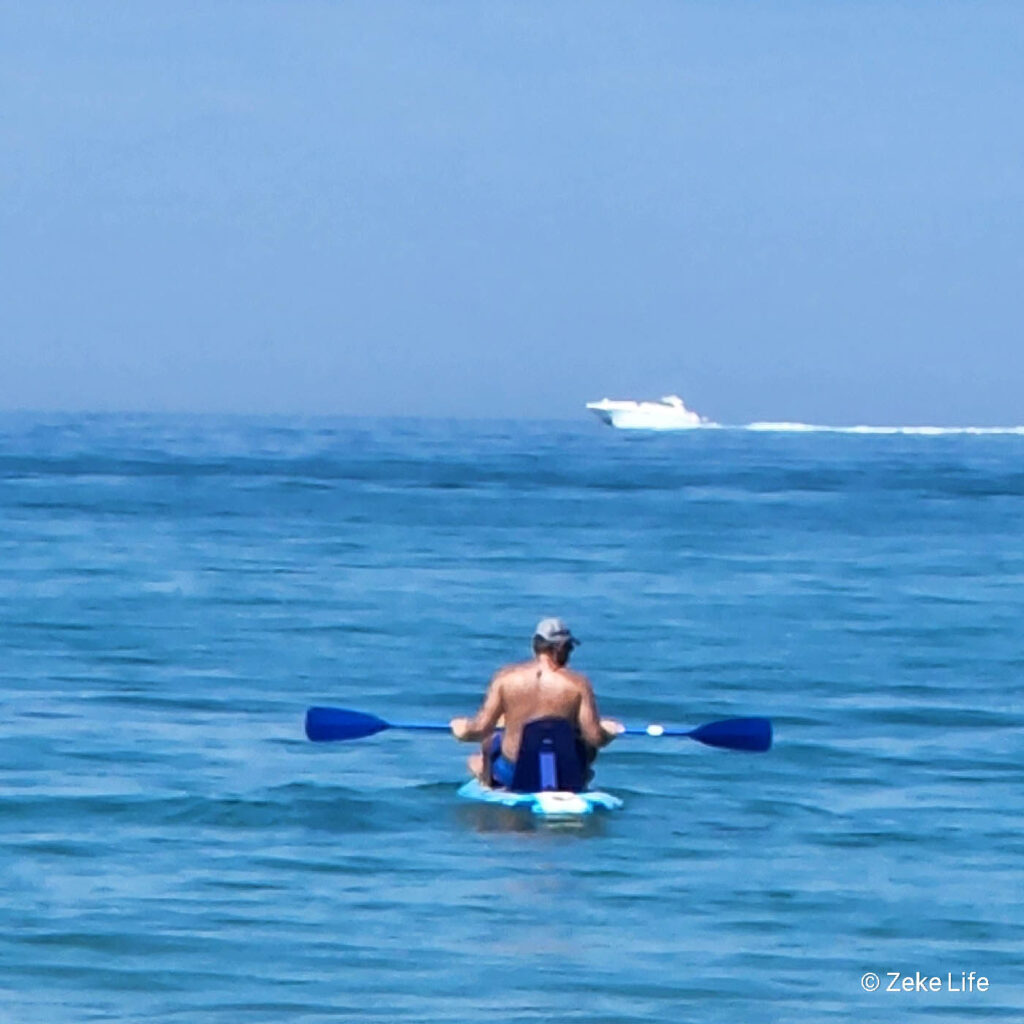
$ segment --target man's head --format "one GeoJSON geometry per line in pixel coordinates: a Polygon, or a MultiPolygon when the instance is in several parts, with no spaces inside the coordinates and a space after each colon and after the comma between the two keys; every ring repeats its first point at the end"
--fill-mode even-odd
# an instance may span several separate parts
{"type": "Polygon", "coordinates": [[[565,622],[559,618],[546,618],[537,625],[533,638],[533,650],[535,655],[547,654],[560,666],[565,665],[568,661],[572,650],[579,642],[572,634],[565,622]]]}

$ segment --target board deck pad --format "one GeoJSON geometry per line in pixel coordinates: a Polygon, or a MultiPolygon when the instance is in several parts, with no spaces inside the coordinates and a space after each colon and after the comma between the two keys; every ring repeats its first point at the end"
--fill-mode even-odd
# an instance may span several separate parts
{"type": "Polygon", "coordinates": [[[613,810],[624,806],[621,799],[603,791],[591,790],[581,792],[547,791],[523,793],[488,787],[476,779],[471,779],[458,789],[458,795],[467,799],[509,807],[519,807],[530,810],[535,814],[554,817],[587,815],[593,813],[596,809],[613,810]]]}

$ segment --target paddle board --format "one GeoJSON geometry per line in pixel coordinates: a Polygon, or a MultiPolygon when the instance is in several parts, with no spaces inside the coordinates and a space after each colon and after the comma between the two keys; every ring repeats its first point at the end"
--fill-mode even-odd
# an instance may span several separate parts
{"type": "Polygon", "coordinates": [[[528,809],[535,814],[547,816],[575,816],[591,814],[595,809],[612,810],[623,807],[623,800],[602,791],[567,792],[563,791],[544,791],[532,793],[521,793],[485,786],[475,778],[464,784],[458,791],[459,797],[491,804],[528,809]]]}

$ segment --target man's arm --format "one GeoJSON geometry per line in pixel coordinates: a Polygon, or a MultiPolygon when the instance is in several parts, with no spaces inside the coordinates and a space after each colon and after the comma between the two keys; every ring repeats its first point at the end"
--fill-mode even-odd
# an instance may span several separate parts
{"type": "Polygon", "coordinates": [[[493,732],[500,718],[504,712],[502,686],[501,687],[502,673],[498,673],[492,680],[481,708],[472,719],[462,717],[451,719],[450,726],[453,733],[458,740],[470,742],[483,740],[493,732]]]}
{"type": "Polygon", "coordinates": [[[592,687],[586,679],[582,678],[582,686],[581,703],[579,715],[579,727],[585,742],[596,749],[608,744],[617,735],[625,729],[621,724],[613,720],[602,720],[599,715],[595,698],[592,687]]]}

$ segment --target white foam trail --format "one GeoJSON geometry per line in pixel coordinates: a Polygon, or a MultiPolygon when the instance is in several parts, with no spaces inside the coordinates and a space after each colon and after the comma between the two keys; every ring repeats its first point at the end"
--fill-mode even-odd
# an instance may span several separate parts
{"type": "Polygon", "coordinates": [[[828,429],[809,424],[789,422],[756,422],[747,425],[741,429],[756,431],[791,432],[807,432],[828,429]]]}
{"type": "Polygon", "coordinates": [[[768,432],[821,432],[851,434],[941,436],[954,435],[1024,435],[1024,426],[1000,427],[979,427],[973,426],[957,427],[923,426],[875,426],[863,425],[842,427],[791,422],[755,422],[739,428],[751,431],[768,432]]]}

